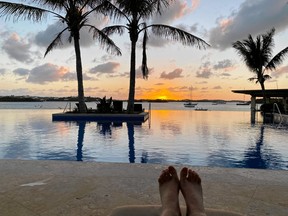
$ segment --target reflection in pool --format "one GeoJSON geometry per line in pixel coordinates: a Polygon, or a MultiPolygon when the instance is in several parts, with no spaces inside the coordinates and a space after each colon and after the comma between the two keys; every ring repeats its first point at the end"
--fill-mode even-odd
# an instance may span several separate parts
{"type": "Polygon", "coordinates": [[[198,112],[190,110],[152,110],[151,121],[143,123],[83,122],[52,122],[51,115],[56,110],[0,110],[0,129],[1,133],[0,148],[0,158],[18,159],[88,161],[107,162],[142,163],[181,164],[196,166],[235,167],[270,169],[284,169],[288,171],[287,128],[279,128],[269,125],[264,125],[260,122],[255,124],[250,124],[250,113],[246,111],[218,111],[198,112]]]}

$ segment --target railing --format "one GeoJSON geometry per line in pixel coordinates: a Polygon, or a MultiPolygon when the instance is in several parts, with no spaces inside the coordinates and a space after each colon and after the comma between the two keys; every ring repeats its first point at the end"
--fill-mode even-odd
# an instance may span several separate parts
{"type": "Polygon", "coordinates": [[[67,110],[71,112],[72,111],[72,107],[71,102],[67,102],[63,111],[63,113],[66,112],[67,108],[69,109],[67,110]],[[69,106],[68,107],[68,105],[69,105],[69,106]]]}
{"type": "Polygon", "coordinates": [[[281,125],[283,121],[283,117],[281,112],[277,103],[274,103],[273,106],[273,125],[274,123],[274,114],[276,113],[275,110],[277,111],[280,117],[280,121],[277,127],[281,125]]]}

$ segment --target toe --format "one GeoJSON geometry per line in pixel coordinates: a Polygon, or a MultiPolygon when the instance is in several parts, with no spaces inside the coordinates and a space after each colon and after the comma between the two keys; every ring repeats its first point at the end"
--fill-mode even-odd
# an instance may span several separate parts
{"type": "Polygon", "coordinates": [[[188,168],[186,167],[182,168],[182,169],[180,173],[180,178],[182,179],[186,179],[187,177],[188,172],[188,168]]]}
{"type": "Polygon", "coordinates": [[[169,166],[168,169],[170,174],[175,177],[176,175],[177,177],[177,172],[175,168],[173,166],[169,166]]]}

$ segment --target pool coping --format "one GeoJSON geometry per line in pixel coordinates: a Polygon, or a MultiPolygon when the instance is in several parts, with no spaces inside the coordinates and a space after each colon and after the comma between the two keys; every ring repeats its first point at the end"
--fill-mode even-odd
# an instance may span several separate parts
{"type": "MultiPolygon", "coordinates": [[[[9,160],[1,159],[0,164],[0,208],[3,215],[24,216],[37,216],[60,215],[64,216],[94,215],[101,216],[107,215],[116,207],[126,205],[160,205],[157,179],[160,173],[168,165],[156,164],[101,163],[95,162],[25,160],[9,160]]],[[[246,215],[260,216],[265,215],[286,216],[288,209],[288,171],[282,170],[269,170],[234,168],[195,167],[190,167],[198,172],[202,179],[205,207],[237,212],[246,215]]],[[[179,172],[184,165],[174,165],[179,172]]],[[[180,204],[184,205],[184,199],[180,194],[180,204]]]]}
{"type": "Polygon", "coordinates": [[[89,113],[56,113],[52,114],[52,121],[102,121],[123,122],[145,122],[149,117],[149,113],[147,112],[135,113],[131,114],[121,113],[91,113],[87,112],[89,113]]]}

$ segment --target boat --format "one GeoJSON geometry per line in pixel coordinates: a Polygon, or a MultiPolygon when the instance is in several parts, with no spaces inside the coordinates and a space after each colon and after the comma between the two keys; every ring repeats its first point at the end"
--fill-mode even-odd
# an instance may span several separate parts
{"type": "Polygon", "coordinates": [[[246,101],[242,102],[236,103],[236,105],[250,105],[252,103],[249,101],[244,102],[246,101]]]}
{"type": "Polygon", "coordinates": [[[245,101],[245,96],[244,94],[243,102],[239,102],[235,104],[238,105],[249,105],[252,103],[249,101],[245,101]]]}
{"type": "Polygon", "coordinates": [[[216,101],[212,103],[212,105],[225,104],[226,104],[226,101],[225,101],[219,100],[221,101],[216,101]]]}
{"type": "Polygon", "coordinates": [[[184,107],[194,108],[198,103],[186,102],[185,104],[184,102],[184,107]]]}
{"type": "Polygon", "coordinates": [[[191,90],[190,93],[190,100],[184,103],[184,107],[190,108],[194,108],[198,103],[192,103],[192,87],[189,89],[191,90]]]}
{"type": "Polygon", "coordinates": [[[196,108],[195,111],[208,111],[208,109],[206,108],[196,108]]]}

